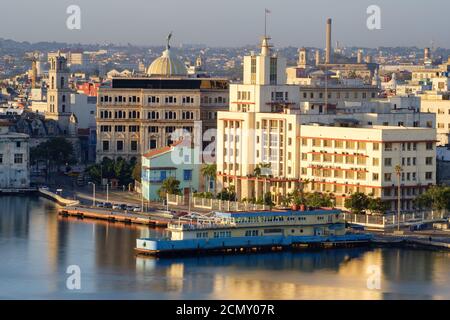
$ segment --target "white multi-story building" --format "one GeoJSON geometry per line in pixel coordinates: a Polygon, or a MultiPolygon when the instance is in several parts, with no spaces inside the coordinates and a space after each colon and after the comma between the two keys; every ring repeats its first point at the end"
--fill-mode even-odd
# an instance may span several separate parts
{"type": "Polygon", "coordinates": [[[30,184],[29,157],[29,136],[25,134],[10,132],[8,128],[12,125],[8,123],[0,123],[0,189],[25,189],[29,188],[30,184]]]}
{"type": "Polygon", "coordinates": [[[289,193],[303,186],[307,192],[328,192],[333,194],[337,207],[343,207],[345,198],[356,192],[363,192],[380,198],[391,203],[391,210],[395,209],[397,178],[395,169],[398,164],[402,169],[400,175],[402,206],[403,210],[414,210],[413,199],[436,181],[436,159],[434,119],[432,115],[424,122],[419,111],[417,98],[393,98],[387,101],[367,101],[360,96],[359,105],[349,106],[358,102],[342,102],[342,110],[337,108],[321,113],[305,109],[298,85],[287,85],[284,73],[285,59],[271,53],[268,39],[263,38],[261,54],[244,57],[244,84],[230,84],[230,111],[218,112],[217,162],[218,188],[234,188],[239,199],[262,199],[263,195],[270,191],[273,200],[278,204],[289,193]],[[352,108],[360,110],[352,119],[352,108]],[[385,123],[390,126],[376,126],[385,123]]]}
{"type": "Polygon", "coordinates": [[[436,119],[436,124],[438,145],[445,145],[449,144],[450,124],[450,93],[448,92],[428,91],[419,95],[421,99],[421,113],[429,113],[435,115],[436,119]]]}
{"type": "Polygon", "coordinates": [[[431,185],[436,184],[436,162],[435,129],[427,128],[409,128],[390,126],[338,127],[311,125],[302,125],[300,131],[301,142],[300,147],[300,179],[312,181],[306,185],[305,191],[314,192],[326,192],[334,194],[336,206],[343,207],[345,198],[356,192],[360,192],[373,195],[391,203],[391,210],[396,209],[397,189],[398,184],[396,166],[401,166],[402,170],[400,178],[401,186],[402,210],[410,210],[414,208],[413,199],[431,185]]]}
{"type": "Polygon", "coordinates": [[[268,38],[264,37],[262,42],[260,55],[253,54],[244,58],[244,71],[243,84],[230,84],[230,112],[218,112],[217,164],[219,188],[234,186],[240,198],[261,198],[264,192],[268,192],[267,182],[254,176],[255,169],[262,163],[270,165],[270,175],[280,178],[273,184],[278,185],[280,189],[285,189],[289,179],[294,180],[298,175],[298,169],[295,162],[296,144],[299,119],[299,114],[290,111],[298,108],[299,94],[298,85],[286,85],[286,59],[271,52],[268,38]]]}

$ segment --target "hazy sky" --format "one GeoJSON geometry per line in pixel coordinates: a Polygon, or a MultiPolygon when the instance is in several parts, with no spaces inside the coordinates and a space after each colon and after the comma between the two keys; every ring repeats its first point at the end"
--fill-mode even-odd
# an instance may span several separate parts
{"type": "Polygon", "coordinates": [[[264,31],[264,7],[271,9],[268,21],[268,32],[272,37],[272,42],[277,46],[306,46],[323,47],[325,42],[325,21],[327,17],[333,18],[333,46],[337,40],[346,45],[370,47],[385,46],[429,46],[433,39],[436,46],[450,48],[450,20],[448,16],[450,9],[450,1],[444,0],[253,0],[76,0],[2,0],[0,23],[0,37],[23,41],[51,41],[91,43],[103,43],[110,42],[119,44],[162,45],[169,30],[174,32],[173,42],[175,46],[181,43],[202,44],[213,46],[237,46],[256,43],[264,31]],[[373,3],[381,8],[381,30],[369,31],[366,26],[367,15],[366,8],[373,3]],[[66,10],[68,6],[74,4],[81,7],[81,30],[69,30],[66,26],[67,17],[66,10]]]}

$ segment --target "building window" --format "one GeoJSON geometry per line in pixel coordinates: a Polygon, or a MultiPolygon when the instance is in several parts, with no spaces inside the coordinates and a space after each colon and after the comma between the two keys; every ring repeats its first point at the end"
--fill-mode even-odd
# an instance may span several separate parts
{"type": "Polygon", "coordinates": [[[433,150],[433,143],[431,142],[427,142],[426,145],[426,150],[433,150]]]}
{"type": "Polygon", "coordinates": [[[123,141],[117,141],[117,151],[123,151],[123,141]]]}
{"type": "Polygon", "coordinates": [[[149,143],[149,148],[152,149],[156,149],[157,147],[157,143],[156,139],[151,139],[149,143]]]}
{"type": "Polygon", "coordinates": [[[23,162],[23,154],[15,154],[14,157],[14,163],[17,164],[22,164],[23,162]]]}
{"type": "Polygon", "coordinates": [[[385,158],[384,161],[384,165],[389,167],[392,166],[392,159],[390,158],[385,158]]]}
{"type": "Polygon", "coordinates": [[[433,173],[431,172],[426,172],[425,177],[426,180],[432,180],[433,178],[433,173]]]}
{"type": "Polygon", "coordinates": [[[183,177],[184,181],[191,181],[192,179],[192,170],[183,170],[183,177]]]}
{"type": "Polygon", "coordinates": [[[109,151],[109,141],[106,141],[106,140],[102,142],[103,151],[109,151]]]}
{"type": "Polygon", "coordinates": [[[137,149],[137,142],[136,140],[132,140],[130,145],[131,147],[131,151],[137,151],[138,147],[137,149]]]}
{"type": "Polygon", "coordinates": [[[385,173],[384,175],[384,179],[386,182],[390,182],[392,179],[392,174],[390,173],[385,173]]]}
{"type": "Polygon", "coordinates": [[[21,148],[21,142],[17,141],[19,142],[16,142],[16,148],[21,148]]]}
{"type": "Polygon", "coordinates": [[[385,151],[392,151],[392,143],[385,143],[385,151]]]}

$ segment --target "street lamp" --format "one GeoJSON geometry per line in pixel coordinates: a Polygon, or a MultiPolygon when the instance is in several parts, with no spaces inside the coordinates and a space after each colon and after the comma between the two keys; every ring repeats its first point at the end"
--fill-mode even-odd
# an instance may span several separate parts
{"type": "Polygon", "coordinates": [[[96,186],[95,183],[91,182],[87,183],[90,184],[92,184],[93,188],[93,207],[95,207],[95,190],[96,186]]]}
{"type": "Polygon", "coordinates": [[[106,201],[109,202],[109,182],[107,182],[106,187],[106,201]]]}
{"type": "Polygon", "coordinates": [[[401,166],[396,164],[395,171],[397,175],[398,189],[397,193],[398,193],[397,215],[397,230],[400,231],[400,220],[401,202],[401,184],[400,177],[403,170],[401,166]]]}

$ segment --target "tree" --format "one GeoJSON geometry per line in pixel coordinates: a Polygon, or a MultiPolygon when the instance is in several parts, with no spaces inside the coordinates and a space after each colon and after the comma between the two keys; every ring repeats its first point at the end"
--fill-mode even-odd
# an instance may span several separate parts
{"type": "Polygon", "coordinates": [[[234,186],[230,186],[229,188],[224,188],[221,192],[217,194],[217,199],[225,201],[236,201],[236,195],[235,191],[234,186]]]}
{"type": "Polygon", "coordinates": [[[127,185],[131,183],[135,180],[133,173],[140,176],[140,164],[133,161],[128,162],[122,158],[119,157],[117,160],[112,160],[108,158],[104,158],[101,163],[90,166],[86,169],[87,172],[91,178],[95,183],[101,183],[101,179],[117,179],[120,185],[127,185]]]}
{"type": "Polygon", "coordinates": [[[30,161],[34,164],[38,165],[40,161],[46,163],[46,171],[47,177],[49,172],[53,172],[55,168],[57,168],[62,165],[72,165],[77,163],[74,153],[74,149],[72,143],[66,139],[61,137],[54,137],[30,149],[30,161]]]}
{"type": "Polygon", "coordinates": [[[263,199],[262,200],[263,204],[272,207],[274,204],[272,200],[272,196],[271,192],[266,192],[264,195],[263,199]]]}
{"type": "Polygon", "coordinates": [[[141,182],[142,178],[142,169],[141,165],[135,165],[133,169],[132,174],[133,179],[139,182],[141,182]]]}
{"type": "Polygon", "coordinates": [[[330,195],[317,192],[313,193],[311,193],[306,196],[306,203],[307,205],[315,208],[322,207],[332,207],[333,205],[332,198],[330,195]]]}
{"type": "Polygon", "coordinates": [[[291,193],[289,194],[292,204],[296,205],[294,206],[306,205],[306,201],[305,196],[303,192],[302,188],[298,189],[296,189],[291,193]]]}
{"type": "Polygon", "coordinates": [[[370,201],[370,199],[366,194],[362,193],[355,193],[350,196],[350,197],[346,199],[344,204],[346,208],[350,209],[352,213],[359,214],[363,213],[364,211],[368,209],[370,201]]]}
{"type": "Polygon", "coordinates": [[[181,194],[180,185],[180,181],[173,177],[168,177],[170,178],[165,179],[162,184],[159,190],[158,191],[160,198],[165,198],[167,194],[172,195],[179,195],[181,194]]]}
{"type": "Polygon", "coordinates": [[[30,157],[32,162],[41,161],[45,161],[49,164],[58,166],[68,164],[76,164],[76,159],[74,155],[74,151],[72,143],[64,138],[60,137],[56,137],[50,139],[45,142],[39,144],[38,146],[31,148],[30,153],[30,157]]]}
{"type": "Polygon", "coordinates": [[[201,169],[201,174],[206,178],[207,186],[207,191],[210,192],[210,183],[211,181],[215,181],[216,178],[217,166],[216,164],[205,164],[201,169]]]}
{"type": "Polygon", "coordinates": [[[417,207],[422,208],[437,210],[450,210],[450,187],[440,186],[433,186],[425,192],[420,195],[414,200],[417,207]]]}
{"type": "Polygon", "coordinates": [[[373,213],[379,214],[383,214],[390,209],[390,205],[388,202],[380,200],[382,199],[380,198],[370,198],[369,200],[368,209],[373,213]]]}
{"type": "MultiPolygon", "coordinates": [[[[269,179],[269,191],[267,192],[265,191],[267,182],[267,178],[271,176],[270,171],[271,173],[270,167],[271,169],[271,163],[260,163],[255,167],[254,172],[254,176],[257,178],[256,181],[258,184],[260,176],[261,177],[265,177],[263,179],[263,198],[265,198],[265,193],[270,193],[270,190],[271,184],[269,179]]],[[[265,202],[264,199],[263,202],[265,202]]]]}

